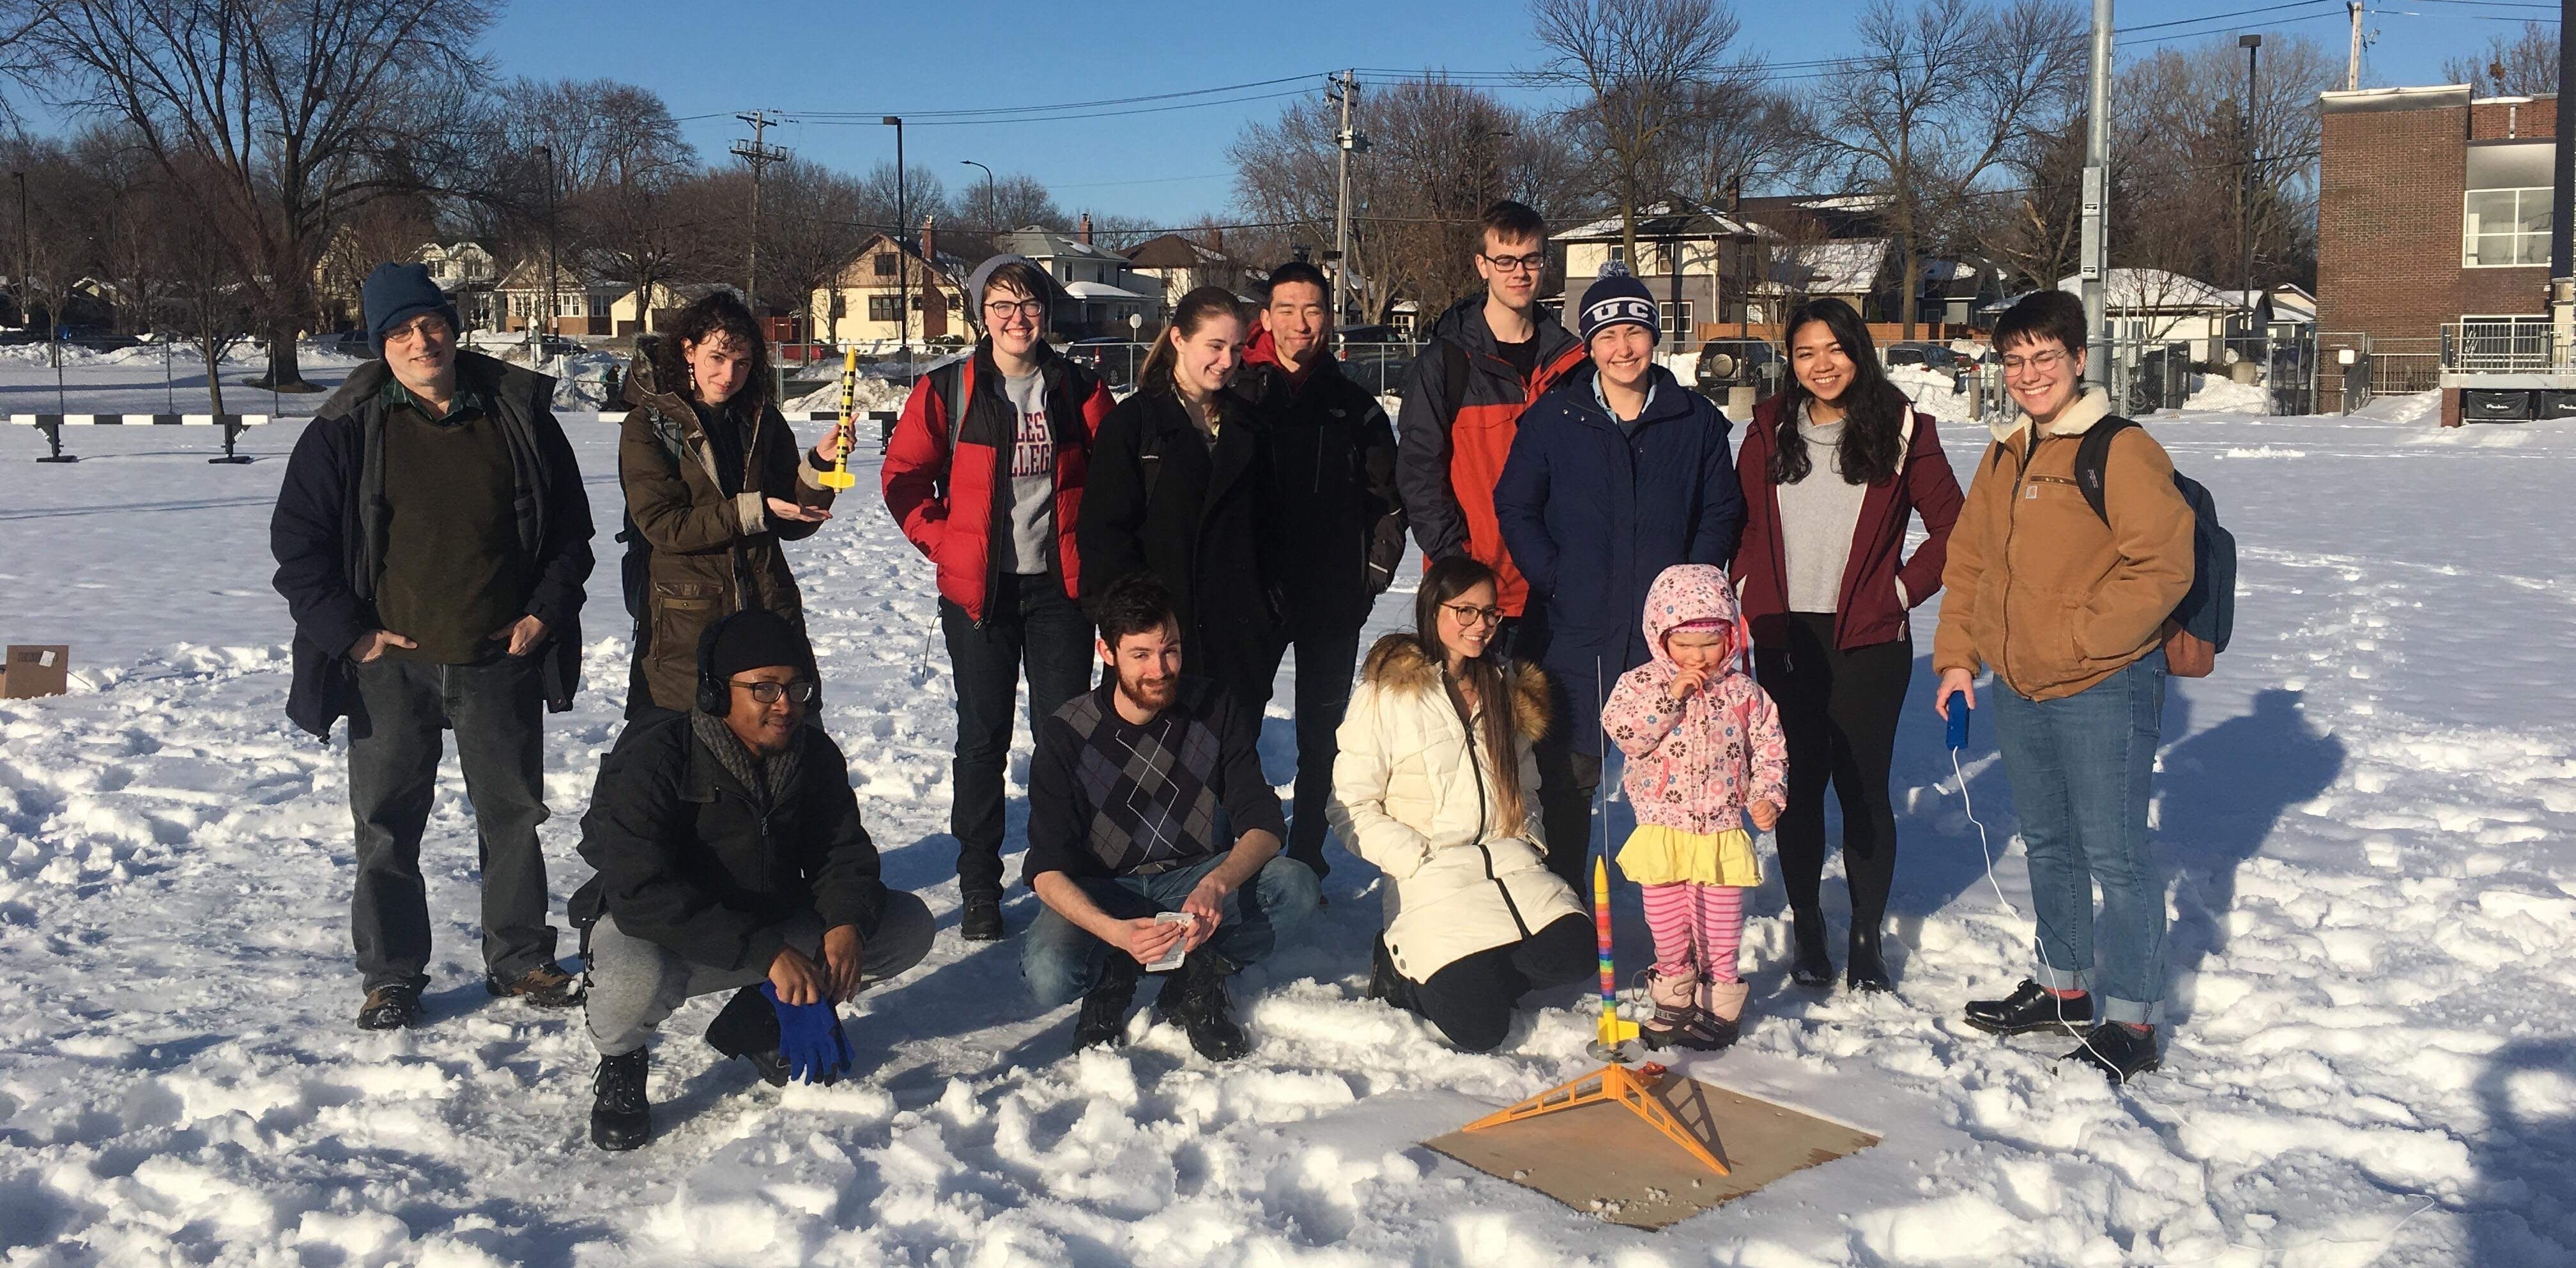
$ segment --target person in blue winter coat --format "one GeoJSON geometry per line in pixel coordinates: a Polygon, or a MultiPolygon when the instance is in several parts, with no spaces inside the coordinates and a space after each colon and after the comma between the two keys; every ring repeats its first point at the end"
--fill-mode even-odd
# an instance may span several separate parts
{"type": "Polygon", "coordinates": [[[1651,655],[1635,619],[1655,578],[1673,564],[1725,565],[1737,545],[1745,513],[1728,443],[1730,424],[1721,411],[1653,361],[1659,334],[1657,306],[1645,285],[1622,271],[1603,275],[1585,293],[1577,317],[1590,360],[1564,377],[1525,412],[1493,497],[1502,537],[1532,590],[1516,655],[1539,662],[1553,684],[1555,725],[1537,747],[1542,812],[1550,867],[1580,889],[1591,824],[1591,802],[1602,772],[1599,706],[1611,683],[1651,655]]]}

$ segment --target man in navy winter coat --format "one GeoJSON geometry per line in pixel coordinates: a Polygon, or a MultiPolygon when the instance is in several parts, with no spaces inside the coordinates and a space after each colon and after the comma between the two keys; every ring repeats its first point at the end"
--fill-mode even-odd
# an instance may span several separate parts
{"type": "Polygon", "coordinates": [[[579,1003],[578,984],[557,965],[538,824],[542,822],[542,711],[569,709],[580,665],[578,614],[592,562],[590,509],[571,448],[550,410],[553,379],[457,348],[458,315],[420,265],[387,263],[365,279],[362,302],[379,359],[361,367],[319,409],[295,446],[272,518],[275,582],[295,622],[289,718],[319,737],[347,715],[356,870],[351,932],[367,995],[358,1019],[362,1029],[401,1029],[417,1020],[432,938],[418,851],[434,797],[443,730],[452,728],[480,839],[484,962],[489,992],[552,1008],[579,1003]]]}
{"type": "Polygon", "coordinates": [[[1650,658],[1640,622],[1648,589],[1664,568],[1685,563],[1724,565],[1733,554],[1743,523],[1743,504],[1728,445],[1729,422],[1717,408],[1654,362],[1659,311],[1645,285],[1623,272],[1600,277],[1585,293],[1578,318],[1591,363],[1576,368],[1525,412],[1493,497],[1501,534],[1532,590],[1518,654],[1535,658],[1547,671],[1555,694],[1554,725],[1537,747],[1541,805],[1551,868],[1581,889],[1591,826],[1590,804],[1603,770],[1599,707],[1616,677],[1650,658]]]}

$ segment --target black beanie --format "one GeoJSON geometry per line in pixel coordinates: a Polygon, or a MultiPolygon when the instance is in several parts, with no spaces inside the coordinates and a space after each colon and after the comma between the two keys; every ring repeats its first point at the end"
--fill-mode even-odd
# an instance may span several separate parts
{"type": "Polygon", "coordinates": [[[802,633],[784,617],[769,611],[754,608],[711,625],[706,637],[712,640],[707,662],[711,674],[719,683],[751,669],[785,666],[804,671],[812,665],[811,649],[802,633]]]}

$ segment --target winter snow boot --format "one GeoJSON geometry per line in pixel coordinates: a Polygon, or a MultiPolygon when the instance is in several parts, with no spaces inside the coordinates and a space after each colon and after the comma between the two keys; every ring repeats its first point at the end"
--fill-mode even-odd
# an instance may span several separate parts
{"type": "Polygon", "coordinates": [[[1881,954],[1881,935],[1877,929],[1863,930],[1856,927],[1851,934],[1848,946],[1846,985],[1853,991],[1867,993],[1884,993],[1892,990],[1892,983],[1881,954]]]}
{"type": "Polygon", "coordinates": [[[1080,1007],[1073,1046],[1076,1051],[1098,1045],[1123,1046],[1128,1013],[1143,967],[1130,955],[1113,947],[1105,957],[1099,978],[1085,995],[1080,1007]]]}
{"type": "Polygon", "coordinates": [[[601,1057],[594,1079],[594,1103],[591,1116],[591,1137],[595,1146],[606,1151],[628,1151],[640,1147],[651,1138],[651,1121],[647,1087],[649,1048],[640,1048],[628,1054],[601,1057]]]}
{"type": "Polygon", "coordinates": [[[1825,917],[1819,908],[1792,908],[1794,955],[1791,976],[1796,985],[1830,988],[1834,971],[1826,947],[1827,927],[1825,917]]]}
{"type": "Polygon", "coordinates": [[[2079,1047],[2060,1058],[2080,1061],[2101,1071],[2112,1085],[2121,1085],[2136,1075],[2156,1070],[2160,1063],[2156,1039],[2152,1029],[2142,1030],[2124,1023],[2106,1022],[2087,1031],[2079,1047]]]}
{"type": "Polygon", "coordinates": [[[1182,1025],[1193,1048],[1208,1060],[1220,1062],[1234,1060],[1249,1052],[1253,1044],[1231,1014],[1231,1003],[1224,982],[1238,967],[1212,951],[1203,949],[1190,954],[1158,997],[1157,1009],[1182,1025]]]}
{"type": "Polygon", "coordinates": [[[773,1087],[784,1087],[790,1080],[790,1066],[780,1051],[781,1033],[776,1009],[756,985],[739,989],[706,1029],[705,1041],[725,1057],[743,1059],[750,1063],[761,1079],[773,1087]]]}
{"type": "Polygon", "coordinates": [[[561,1009],[580,1005],[585,998],[581,982],[552,962],[545,962],[514,978],[506,979],[496,974],[487,974],[485,985],[490,995],[501,998],[517,998],[535,1007],[561,1009]]]}
{"type": "Polygon", "coordinates": [[[1000,905],[1000,895],[991,893],[971,892],[964,896],[960,924],[960,936],[968,942],[989,942],[1002,940],[1007,933],[1000,905]]]}
{"type": "Polygon", "coordinates": [[[1717,1041],[1709,1047],[1718,1048],[1729,1046],[1739,1037],[1742,1016],[1749,994],[1749,987],[1741,981],[1723,982],[1706,979],[1700,983],[1696,1002],[1717,1041]]]}
{"type": "Polygon", "coordinates": [[[1731,1026],[1721,1026],[1699,1005],[1700,981],[1695,974],[1668,976],[1650,969],[1647,974],[1649,997],[1656,1007],[1653,1017],[1640,1025],[1640,1039],[1651,1049],[1684,1048],[1706,1051],[1726,1046],[1734,1037],[1731,1026]]]}
{"type": "Polygon", "coordinates": [[[2066,998],[2058,997],[2032,980],[2024,979],[2006,999],[1972,1001],[1965,1005],[1962,1019],[1972,1027],[1993,1034],[2009,1036],[2039,1031],[2053,1031],[2070,1035],[2080,1035],[2092,1024],[2093,1008],[2089,994],[2066,998]]]}
{"type": "Polygon", "coordinates": [[[417,1024],[421,1010],[419,987],[408,983],[392,983],[369,990],[357,1019],[358,1026],[363,1030],[384,1031],[408,1028],[417,1024]]]}

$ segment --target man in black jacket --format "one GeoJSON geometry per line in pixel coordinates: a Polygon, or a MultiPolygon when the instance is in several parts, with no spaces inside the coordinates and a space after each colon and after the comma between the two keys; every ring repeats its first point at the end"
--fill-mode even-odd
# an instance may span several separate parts
{"type": "Polygon", "coordinates": [[[726,1055],[747,1058],[773,1085],[787,1082],[775,1007],[757,988],[766,980],[783,1004],[839,1003],[918,964],[931,947],[934,925],[925,903],[881,884],[877,851],[862,825],[843,753],[807,712],[817,688],[810,648],[792,622],[755,608],[717,622],[702,638],[698,695],[692,712],[631,724],[601,767],[579,850],[598,872],[571,900],[573,922],[589,931],[588,1029],[601,1058],[594,1086],[593,1140],[601,1149],[630,1150],[649,1140],[648,1043],[653,1030],[689,997],[730,989],[738,993],[708,1029],[708,1042],[726,1055]]]}
{"type": "Polygon", "coordinates": [[[1369,392],[1343,375],[1330,347],[1329,283],[1313,264],[1291,260],[1270,271],[1260,331],[1249,344],[1236,387],[1262,407],[1276,511],[1268,526],[1280,541],[1273,553],[1286,620],[1261,676],[1275,678],[1280,655],[1292,644],[1296,651],[1295,713],[1297,772],[1286,854],[1324,876],[1325,805],[1330,800],[1338,729],[1350,698],[1360,636],[1377,595],[1387,589],[1404,550],[1406,519],[1395,490],[1396,439],[1385,412],[1369,392]]]}
{"type": "Polygon", "coordinates": [[[419,853],[442,750],[441,729],[452,728],[481,844],[483,952],[489,992],[552,1008],[579,1003],[577,984],[557,965],[537,826],[548,816],[542,801],[542,711],[569,709],[579,674],[578,615],[592,562],[590,509],[573,454],[550,408],[554,380],[457,348],[457,315],[421,265],[387,264],[365,279],[362,302],[380,359],[360,368],[324,403],[295,446],[272,518],[275,581],[295,622],[289,718],[319,737],[348,716],[350,803],[356,830],[352,933],[367,995],[358,1020],[363,1029],[396,1029],[416,1022],[432,941],[419,853]]]}

